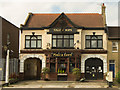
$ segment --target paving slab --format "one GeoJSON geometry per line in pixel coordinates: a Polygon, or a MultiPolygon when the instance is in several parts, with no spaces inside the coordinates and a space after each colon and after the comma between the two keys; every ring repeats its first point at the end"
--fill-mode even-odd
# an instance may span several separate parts
{"type": "Polygon", "coordinates": [[[21,81],[17,83],[9,85],[9,87],[3,87],[6,88],[107,88],[108,86],[106,82],[104,81],[91,81],[83,82],[69,81],[49,81],[35,80],[30,80],[26,81],[21,81]]]}

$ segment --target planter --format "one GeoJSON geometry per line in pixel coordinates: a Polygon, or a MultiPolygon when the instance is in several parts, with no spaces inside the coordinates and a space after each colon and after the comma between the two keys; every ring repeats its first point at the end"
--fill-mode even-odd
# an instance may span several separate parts
{"type": "Polygon", "coordinates": [[[45,81],[49,81],[49,74],[46,74],[45,77],[44,81],[45,79],[45,81]]]}
{"type": "Polygon", "coordinates": [[[18,79],[10,79],[9,82],[11,84],[17,83],[18,81],[18,79]]]}
{"type": "Polygon", "coordinates": [[[43,79],[47,81],[49,80],[49,74],[48,74],[50,71],[48,67],[46,67],[42,69],[43,75],[43,79]]]}
{"type": "Polygon", "coordinates": [[[81,73],[79,68],[74,68],[72,71],[72,73],[75,77],[75,81],[79,81],[80,79],[80,75],[81,73]]]}

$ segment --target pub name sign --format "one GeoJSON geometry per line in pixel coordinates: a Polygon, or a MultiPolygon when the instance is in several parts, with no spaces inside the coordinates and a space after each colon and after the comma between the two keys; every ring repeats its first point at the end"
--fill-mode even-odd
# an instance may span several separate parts
{"type": "Polygon", "coordinates": [[[69,57],[73,56],[73,53],[52,53],[52,56],[55,57],[69,57]]]}
{"type": "Polygon", "coordinates": [[[73,29],[53,29],[53,31],[58,32],[62,31],[69,32],[73,31],[73,29]]]}
{"type": "Polygon", "coordinates": [[[65,29],[59,28],[50,28],[49,32],[47,33],[50,34],[70,34],[68,33],[73,34],[77,33],[77,29],[72,27],[68,27],[70,28],[63,28],[65,29]]]}

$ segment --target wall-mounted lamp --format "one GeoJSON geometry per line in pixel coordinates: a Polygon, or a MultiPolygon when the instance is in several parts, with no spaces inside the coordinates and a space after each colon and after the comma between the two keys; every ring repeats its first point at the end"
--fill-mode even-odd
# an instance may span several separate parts
{"type": "Polygon", "coordinates": [[[32,32],[33,37],[35,34],[35,32],[32,32]]]}
{"type": "Polygon", "coordinates": [[[79,43],[79,40],[77,40],[77,43],[79,43]]]}
{"type": "Polygon", "coordinates": [[[94,36],[96,32],[93,32],[93,34],[94,36]]]}
{"type": "Polygon", "coordinates": [[[47,49],[50,49],[50,43],[47,43],[47,49]]]}

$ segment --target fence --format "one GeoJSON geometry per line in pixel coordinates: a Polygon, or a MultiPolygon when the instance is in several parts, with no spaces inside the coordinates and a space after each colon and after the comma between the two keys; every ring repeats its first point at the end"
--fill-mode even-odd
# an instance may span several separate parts
{"type": "MultiPolygon", "coordinates": [[[[15,58],[11,59],[9,59],[9,76],[14,75],[12,74],[18,75],[19,73],[19,60],[15,58]]],[[[0,80],[5,80],[6,66],[6,59],[0,59],[0,69],[1,67],[0,74],[0,80]]]]}

